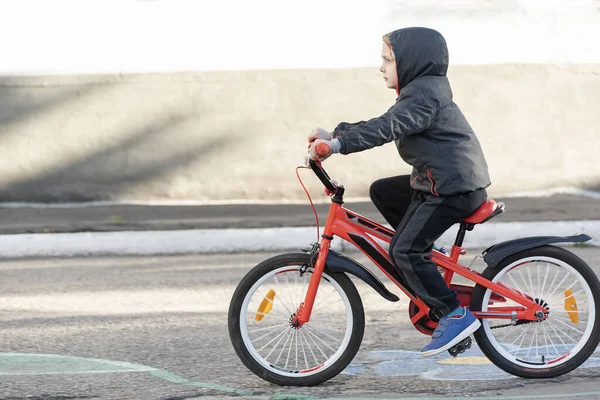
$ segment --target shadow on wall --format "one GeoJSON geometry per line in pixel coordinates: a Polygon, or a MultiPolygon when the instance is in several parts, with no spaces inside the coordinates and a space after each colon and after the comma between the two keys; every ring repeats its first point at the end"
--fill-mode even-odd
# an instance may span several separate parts
{"type": "MultiPolygon", "coordinates": [[[[133,187],[166,175],[175,170],[186,166],[216,150],[225,140],[223,135],[216,138],[205,138],[199,143],[173,143],[176,139],[168,137],[170,132],[186,122],[200,116],[183,113],[174,113],[166,109],[163,116],[154,115],[151,123],[129,132],[122,132],[107,146],[87,152],[74,160],[69,160],[48,170],[34,171],[35,176],[15,181],[0,187],[0,202],[20,201],[31,202],[77,202],[113,199],[133,187]]],[[[22,134],[23,129],[15,127],[18,123],[37,118],[68,102],[79,101],[99,90],[110,89],[111,83],[66,85],[57,90],[56,86],[52,88],[53,94],[41,96],[32,96],[32,85],[21,79],[0,77],[0,131],[3,135],[22,134]]],[[[163,185],[163,189],[153,189],[167,191],[168,185],[163,185]]],[[[43,89],[44,85],[37,86],[43,89]]]]}
{"type": "Polygon", "coordinates": [[[0,188],[0,201],[61,202],[75,202],[105,200],[119,197],[119,193],[187,165],[204,156],[213,153],[225,140],[220,138],[206,141],[199,145],[187,146],[185,150],[156,152],[153,157],[145,157],[139,160],[131,160],[130,154],[135,153],[136,148],[143,147],[168,130],[186,121],[187,117],[168,117],[150,127],[144,127],[130,135],[126,139],[76,161],[66,164],[42,174],[32,179],[25,180],[0,188]]]}
{"type": "Polygon", "coordinates": [[[67,102],[76,100],[109,85],[104,83],[81,85],[49,85],[34,79],[23,78],[5,77],[0,76],[0,121],[1,127],[0,131],[5,133],[10,132],[10,126],[14,124],[36,116],[42,112],[47,112],[67,102]],[[45,88],[50,88],[56,93],[39,95],[36,89],[42,90],[45,88]]]}

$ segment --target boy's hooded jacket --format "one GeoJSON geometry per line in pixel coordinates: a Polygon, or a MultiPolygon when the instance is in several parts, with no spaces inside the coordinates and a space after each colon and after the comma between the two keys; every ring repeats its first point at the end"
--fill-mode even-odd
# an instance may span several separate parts
{"type": "Polygon", "coordinates": [[[445,40],[437,31],[425,28],[408,28],[395,31],[387,35],[396,61],[399,97],[391,108],[380,117],[356,123],[339,123],[332,135],[340,141],[342,154],[354,153],[395,141],[400,155],[404,161],[413,166],[411,185],[413,189],[442,196],[466,193],[487,187],[491,184],[487,166],[479,141],[459,108],[452,100],[452,92],[446,74],[448,67],[448,52],[445,40]]]}

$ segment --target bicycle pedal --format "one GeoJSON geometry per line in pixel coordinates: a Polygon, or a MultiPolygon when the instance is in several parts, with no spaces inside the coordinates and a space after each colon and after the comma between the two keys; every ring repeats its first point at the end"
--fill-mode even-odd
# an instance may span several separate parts
{"type": "Polygon", "coordinates": [[[462,353],[471,348],[472,342],[471,336],[466,338],[459,343],[448,350],[449,354],[454,357],[455,357],[462,353]]]}

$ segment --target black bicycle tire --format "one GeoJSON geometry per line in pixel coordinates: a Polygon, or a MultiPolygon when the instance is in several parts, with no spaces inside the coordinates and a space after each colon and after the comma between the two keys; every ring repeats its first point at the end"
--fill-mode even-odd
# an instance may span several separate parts
{"type": "MultiPolygon", "coordinates": [[[[600,281],[592,269],[580,258],[566,249],[555,246],[547,245],[519,252],[503,259],[494,267],[487,267],[481,275],[490,281],[505,268],[517,261],[529,257],[542,256],[555,258],[568,264],[580,273],[592,291],[595,307],[595,321],[589,340],[584,346],[574,357],[562,364],[544,369],[527,368],[513,363],[502,356],[491,343],[483,326],[473,334],[480,348],[489,360],[504,371],[516,376],[531,379],[540,379],[553,378],[571,372],[585,362],[593,353],[600,342],[600,281]]],[[[471,311],[481,311],[483,298],[487,288],[477,284],[472,292],[471,311]]]]}
{"type": "Polygon", "coordinates": [[[328,275],[337,282],[344,291],[350,304],[353,317],[353,323],[351,337],[349,342],[341,357],[333,364],[321,372],[307,376],[292,377],[279,375],[265,368],[254,359],[244,344],[240,328],[240,312],[245,297],[249,289],[263,276],[273,270],[288,265],[301,265],[309,261],[308,255],[304,253],[287,253],[270,258],[260,263],[247,273],[238,285],[231,299],[228,317],[228,325],[230,340],[239,358],[248,369],[261,378],[272,383],[284,386],[315,386],[333,378],[343,371],[350,363],[355,356],[359,349],[363,338],[365,325],[364,310],[361,298],[355,286],[348,276],[343,273],[332,273],[327,271],[328,275]]]}

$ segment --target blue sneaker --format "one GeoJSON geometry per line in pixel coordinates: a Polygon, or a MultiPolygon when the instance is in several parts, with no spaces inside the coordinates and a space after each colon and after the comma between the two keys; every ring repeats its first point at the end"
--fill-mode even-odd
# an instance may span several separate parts
{"type": "Polygon", "coordinates": [[[445,316],[440,319],[438,326],[433,333],[431,342],[421,350],[421,356],[432,356],[443,352],[451,348],[456,345],[476,331],[481,325],[480,321],[466,308],[463,308],[463,314],[455,316],[445,316]]]}

